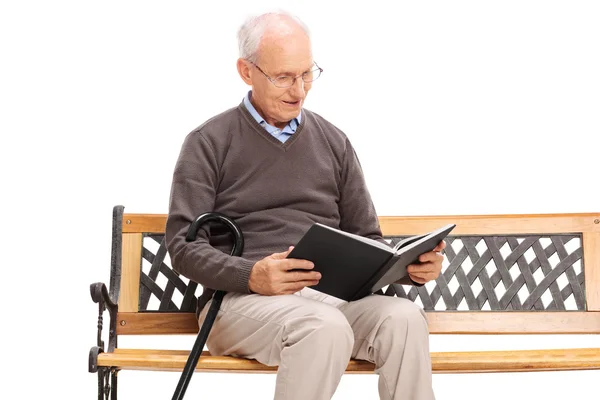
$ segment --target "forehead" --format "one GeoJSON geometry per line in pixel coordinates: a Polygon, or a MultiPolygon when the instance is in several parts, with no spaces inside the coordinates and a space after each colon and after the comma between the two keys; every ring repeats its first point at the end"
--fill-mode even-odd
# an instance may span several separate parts
{"type": "Polygon", "coordinates": [[[301,73],[312,67],[313,63],[311,46],[310,41],[306,35],[294,34],[296,35],[275,36],[265,35],[259,48],[259,61],[262,67],[269,70],[270,73],[301,73]]]}

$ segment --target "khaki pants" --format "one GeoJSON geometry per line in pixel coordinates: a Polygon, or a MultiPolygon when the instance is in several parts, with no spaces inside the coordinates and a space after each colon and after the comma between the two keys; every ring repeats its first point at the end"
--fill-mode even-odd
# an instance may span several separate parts
{"type": "MultiPolygon", "coordinates": [[[[379,376],[378,388],[380,399],[433,400],[432,380],[428,330],[425,314],[421,308],[406,299],[376,295],[372,295],[355,302],[346,302],[307,288],[293,295],[267,296],[252,294],[227,293],[207,341],[208,348],[213,355],[230,355],[253,359],[270,366],[278,366],[275,394],[275,400],[331,400],[351,357],[372,362],[376,365],[375,371],[379,376]]],[[[210,301],[202,310],[199,320],[201,325],[210,306],[210,301]]]]}

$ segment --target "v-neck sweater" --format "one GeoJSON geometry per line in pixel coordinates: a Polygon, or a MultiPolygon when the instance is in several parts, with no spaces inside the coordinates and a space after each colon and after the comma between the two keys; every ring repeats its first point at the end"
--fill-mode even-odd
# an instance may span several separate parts
{"type": "Polygon", "coordinates": [[[198,303],[199,312],[215,290],[250,293],[248,286],[251,269],[257,261],[276,252],[286,251],[290,245],[295,245],[312,224],[319,223],[384,242],[375,209],[356,153],[346,135],[339,129],[316,113],[303,109],[301,122],[294,134],[284,144],[268,133],[251,115],[242,102],[239,106],[230,109],[210,119],[186,136],[174,169],[166,228],[166,241],[173,268],[182,275],[202,285],[205,289],[198,303]],[[239,257],[229,255],[232,237],[224,227],[214,225],[200,230],[196,241],[186,242],[185,237],[190,225],[200,214],[212,211],[222,213],[232,218],[239,226],[244,236],[244,253],[239,257]]]}

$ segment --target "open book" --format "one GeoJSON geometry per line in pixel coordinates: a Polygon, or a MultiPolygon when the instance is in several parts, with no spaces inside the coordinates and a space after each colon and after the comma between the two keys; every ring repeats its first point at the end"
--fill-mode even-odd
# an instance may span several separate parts
{"type": "Polygon", "coordinates": [[[289,254],[287,258],[305,259],[314,262],[314,271],[320,272],[322,276],[318,284],[310,288],[347,301],[354,301],[369,295],[386,286],[399,280],[407,275],[406,269],[409,264],[419,264],[418,258],[421,254],[431,251],[455,228],[456,224],[449,224],[429,233],[409,237],[402,240],[393,247],[378,241],[326,226],[316,222],[308,230],[289,254]]]}

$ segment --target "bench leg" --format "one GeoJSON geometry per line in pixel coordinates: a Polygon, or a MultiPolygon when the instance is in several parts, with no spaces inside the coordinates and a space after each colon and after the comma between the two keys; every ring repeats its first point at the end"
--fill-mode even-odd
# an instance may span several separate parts
{"type": "Polygon", "coordinates": [[[109,400],[109,395],[111,400],[117,400],[117,375],[119,370],[115,368],[98,368],[97,375],[98,373],[98,400],[109,400]]]}
{"type": "Polygon", "coordinates": [[[111,388],[110,392],[111,396],[111,400],[117,400],[117,375],[119,371],[119,370],[115,368],[111,369],[111,388]]]}
{"type": "Polygon", "coordinates": [[[107,384],[105,381],[105,376],[107,376],[107,373],[106,368],[98,368],[97,372],[98,380],[98,400],[105,400],[105,393],[107,384]]]}

